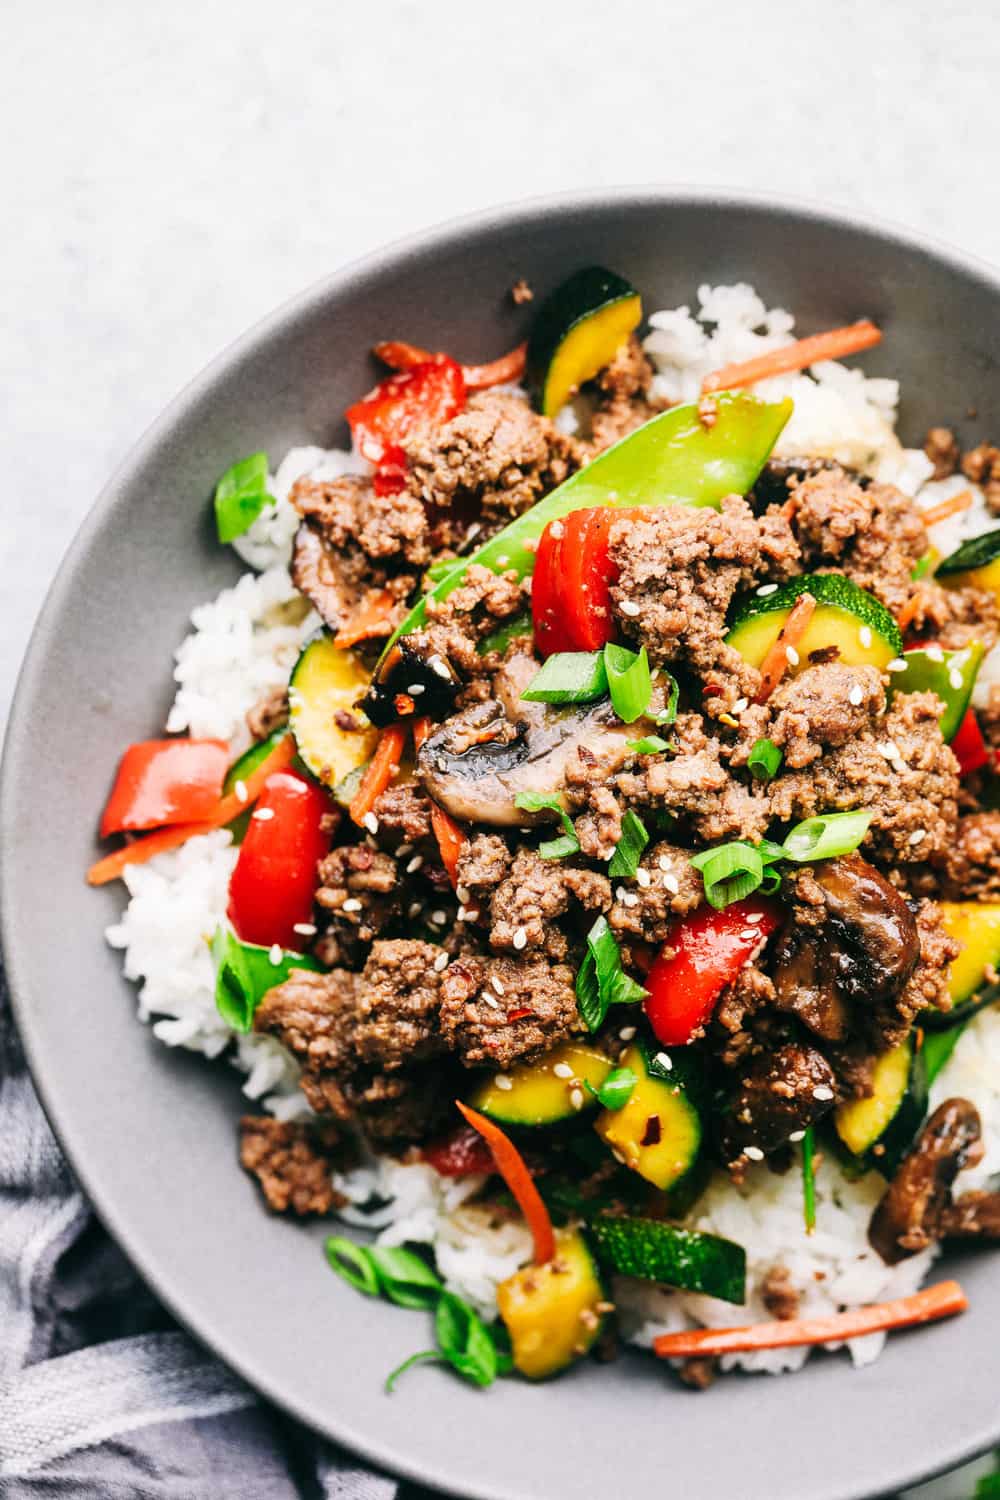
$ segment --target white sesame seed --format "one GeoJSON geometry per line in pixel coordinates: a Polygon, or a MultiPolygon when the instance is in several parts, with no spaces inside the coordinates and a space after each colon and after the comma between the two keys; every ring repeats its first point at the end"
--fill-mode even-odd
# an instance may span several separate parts
{"type": "Polygon", "coordinates": [[[307,922],[293,924],[293,931],[302,936],[312,936],[316,934],[317,928],[314,924],[307,922]]]}
{"type": "Polygon", "coordinates": [[[557,540],[561,538],[564,532],[564,526],[562,521],[557,519],[552,522],[549,527],[550,533],[553,539],[557,540]]]}
{"type": "Polygon", "coordinates": [[[957,691],[962,689],[964,680],[961,671],[953,667],[949,673],[949,682],[952,688],[957,691]]]}
{"type": "Polygon", "coordinates": [[[422,867],[424,857],[418,854],[413,856],[406,865],[405,870],[408,874],[414,873],[422,867]]]}
{"type": "Polygon", "coordinates": [[[494,1079],[494,1084],[496,1088],[502,1091],[510,1091],[513,1087],[513,1081],[507,1075],[499,1074],[494,1079]]]}
{"type": "Polygon", "coordinates": [[[925,648],[925,653],[928,659],[938,663],[943,662],[944,658],[943,648],[936,643],[932,643],[925,648]]]}
{"type": "Polygon", "coordinates": [[[859,629],[859,639],[863,648],[867,649],[871,647],[872,643],[872,632],[870,626],[864,625],[859,629]]]}
{"type": "Polygon", "coordinates": [[[364,815],[363,822],[364,826],[368,832],[374,835],[378,833],[379,829],[379,819],[373,811],[369,811],[364,815]]]}
{"type": "Polygon", "coordinates": [[[756,929],[748,927],[740,931],[739,937],[744,941],[756,941],[760,935],[756,929]]]}
{"type": "Polygon", "coordinates": [[[482,528],[481,523],[476,522],[468,527],[466,534],[466,539],[467,541],[471,540],[478,535],[482,528]]]}
{"type": "Polygon", "coordinates": [[[269,960],[272,965],[278,967],[282,962],[283,956],[283,952],[280,944],[274,943],[269,950],[269,960]]]}
{"type": "Polygon", "coordinates": [[[412,853],[413,845],[409,843],[403,843],[397,848],[396,853],[397,857],[402,858],[412,853]]]}
{"type": "Polygon", "coordinates": [[[821,1085],[813,1089],[813,1098],[819,1102],[826,1102],[831,1101],[834,1097],[834,1092],[829,1086],[821,1085]]]}
{"type": "Polygon", "coordinates": [[[527,944],[527,935],[523,926],[517,928],[513,936],[513,945],[516,950],[523,950],[527,944]]]}
{"type": "Polygon", "coordinates": [[[443,971],[448,966],[449,960],[449,956],[447,952],[442,952],[436,958],[433,965],[434,970],[439,973],[443,971]]]}
{"type": "Polygon", "coordinates": [[[759,587],[756,591],[757,597],[768,597],[778,590],[778,583],[767,583],[759,587]]]}
{"type": "Polygon", "coordinates": [[[612,1154],[616,1161],[623,1165],[627,1165],[627,1161],[625,1156],[621,1151],[613,1147],[612,1154]]]}
{"type": "Polygon", "coordinates": [[[667,1071],[673,1070],[673,1064],[672,1060],[667,1053],[661,1051],[655,1054],[654,1061],[667,1071]]]}
{"type": "Polygon", "coordinates": [[[447,665],[440,655],[434,655],[428,659],[428,664],[435,673],[440,677],[446,680],[450,680],[451,674],[447,665]]]}
{"type": "Polygon", "coordinates": [[[259,821],[268,821],[274,818],[275,814],[273,809],[266,807],[255,809],[252,815],[253,819],[259,821]]]}
{"type": "Polygon", "coordinates": [[[802,1141],[805,1138],[806,1130],[798,1130],[791,1133],[788,1139],[792,1143],[797,1143],[802,1141]]]}
{"type": "Polygon", "coordinates": [[[740,697],[732,707],[732,712],[734,715],[743,713],[749,707],[748,699],[744,697],[740,697]]]}
{"type": "Polygon", "coordinates": [[[764,1152],[759,1147],[749,1146],[745,1148],[744,1155],[753,1162],[760,1162],[764,1160],[764,1152]]]}
{"type": "Polygon", "coordinates": [[[667,855],[661,855],[658,860],[659,868],[663,871],[670,871],[671,867],[671,858],[667,855]]]}
{"type": "Polygon", "coordinates": [[[630,892],[625,892],[622,897],[622,904],[629,908],[637,907],[640,903],[640,899],[638,895],[630,892]]]}
{"type": "Polygon", "coordinates": [[[638,617],[641,611],[641,607],[636,603],[629,599],[625,599],[620,602],[619,607],[622,614],[630,618],[638,617]]]}
{"type": "Polygon", "coordinates": [[[435,925],[443,925],[447,919],[446,912],[442,909],[435,909],[430,916],[430,921],[435,925]]]}
{"type": "Polygon", "coordinates": [[[485,1004],[494,1010],[500,1010],[500,1002],[495,996],[486,991],[483,991],[481,997],[485,1004]]]}
{"type": "Polygon", "coordinates": [[[342,905],[342,911],[350,913],[358,912],[362,910],[362,903],[359,899],[351,897],[344,901],[342,905]]]}
{"type": "Polygon", "coordinates": [[[855,685],[850,690],[848,696],[848,700],[851,705],[857,707],[862,704],[864,696],[863,690],[860,685],[855,685]]]}
{"type": "Polygon", "coordinates": [[[907,664],[904,658],[900,657],[895,657],[887,663],[886,670],[891,673],[899,673],[907,670],[907,664]]]}
{"type": "Polygon", "coordinates": [[[248,801],[249,795],[245,782],[241,779],[235,782],[234,791],[238,801],[244,803],[248,801]]]}
{"type": "Polygon", "coordinates": [[[926,836],[927,830],[922,828],[917,828],[910,833],[908,842],[912,846],[918,845],[926,836]]]}
{"type": "Polygon", "coordinates": [[[499,978],[499,977],[494,974],[491,978],[492,985],[497,995],[503,997],[505,993],[505,987],[499,978]]]}
{"type": "Polygon", "coordinates": [[[648,871],[640,867],[635,871],[635,878],[638,885],[643,888],[649,888],[651,885],[651,877],[648,871]]]}
{"type": "Polygon", "coordinates": [[[469,914],[466,907],[463,905],[459,905],[456,914],[456,921],[460,922],[464,922],[467,918],[469,914]]]}
{"type": "Polygon", "coordinates": [[[426,688],[425,684],[419,683],[412,683],[407,687],[406,691],[410,696],[415,697],[419,696],[425,692],[426,688]]]}
{"type": "Polygon", "coordinates": [[[675,895],[679,894],[680,887],[678,877],[668,870],[663,877],[663,885],[666,890],[675,895]]]}
{"type": "Polygon", "coordinates": [[[461,885],[456,886],[456,896],[459,902],[468,905],[471,899],[471,895],[468,889],[461,885]]]}
{"type": "Polygon", "coordinates": [[[566,1062],[561,1062],[554,1065],[552,1070],[555,1076],[565,1079],[572,1078],[574,1075],[572,1066],[566,1062]]]}
{"type": "Polygon", "coordinates": [[[900,757],[898,746],[892,741],[887,741],[877,746],[878,751],[882,756],[888,760],[898,760],[900,757]]]}
{"type": "Polygon", "coordinates": [[[633,1026],[625,1026],[620,1029],[618,1034],[620,1039],[627,1042],[633,1040],[636,1034],[637,1028],[633,1026]]]}
{"type": "Polygon", "coordinates": [[[570,1103],[575,1110],[582,1110],[585,1101],[582,1089],[578,1088],[573,1088],[570,1093],[570,1103]]]}
{"type": "Polygon", "coordinates": [[[792,646],[785,646],[785,654],[787,663],[792,666],[798,666],[800,659],[798,651],[792,646]]]}
{"type": "Polygon", "coordinates": [[[411,920],[416,918],[420,913],[422,909],[422,904],[418,901],[411,903],[408,909],[408,915],[411,920]]]}

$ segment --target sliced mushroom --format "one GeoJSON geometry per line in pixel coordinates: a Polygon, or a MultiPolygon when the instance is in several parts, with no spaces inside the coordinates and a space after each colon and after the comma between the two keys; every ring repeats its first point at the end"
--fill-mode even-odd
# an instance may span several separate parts
{"type": "Polygon", "coordinates": [[[1000,1239],[1000,1192],[974,1191],[963,1195],[945,1208],[941,1222],[941,1237],[967,1239],[1000,1239]]]}
{"type": "Polygon", "coordinates": [[[835,1101],[836,1080],[829,1062],[813,1047],[789,1042],[773,1052],[767,1051],[756,1054],[745,1067],[738,1089],[728,1109],[719,1119],[719,1138],[724,1160],[735,1163],[748,1148],[768,1154],[787,1144],[793,1134],[813,1124],[832,1109],[835,1101]]]}
{"type": "MultiPolygon", "coordinates": [[[[867,1031],[902,993],[919,960],[920,948],[916,919],[901,895],[872,867],[857,855],[823,862],[799,877],[811,905],[800,907],[801,917],[789,925],[777,946],[774,979],[778,1008],[794,1014],[814,1033],[829,1042],[845,1041],[855,1021],[867,1031]]],[[[885,1034],[878,1030],[874,1039],[884,1048],[885,1034]]]]}
{"type": "Polygon", "coordinates": [[[955,1097],[942,1103],[927,1122],[914,1147],[904,1160],[875,1211],[869,1229],[869,1241],[885,1262],[891,1265],[917,1253],[942,1236],[950,1216],[952,1184],[963,1167],[975,1165],[982,1157],[981,1121],[977,1109],[967,1100],[955,1097]]]}
{"type": "Polygon", "coordinates": [[[361,592],[360,586],[350,580],[342,557],[325,543],[319,531],[304,520],[296,531],[291,568],[291,577],[296,588],[310,600],[326,624],[332,629],[338,630],[357,603],[361,592]]]}

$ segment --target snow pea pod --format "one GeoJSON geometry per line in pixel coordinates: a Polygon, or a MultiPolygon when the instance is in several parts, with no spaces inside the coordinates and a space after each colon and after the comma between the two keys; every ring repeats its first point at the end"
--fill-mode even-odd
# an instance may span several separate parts
{"type": "Polygon", "coordinates": [[[902,658],[907,668],[893,676],[893,689],[898,692],[913,692],[932,691],[946,706],[940,722],[942,737],[949,744],[958,731],[967,710],[979,668],[986,649],[980,642],[972,642],[959,650],[946,651],[934,646],[906,651],[902,658]]]}

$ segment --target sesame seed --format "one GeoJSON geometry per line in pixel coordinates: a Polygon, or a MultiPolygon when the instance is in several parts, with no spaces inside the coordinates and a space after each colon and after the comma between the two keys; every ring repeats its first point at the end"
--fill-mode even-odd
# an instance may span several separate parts
{"type": "Polygon", "coordinates": [[[912,846],[918,845],[926,836],[926,829],[920,828],[916,828],[909,836],[908,842],[912,846]]]}
{"type": "Polygon", "coordinates": [[[961,671],[953,667],[949,673],[949,682],[952,688],[958,691],[962,689],[963,685],[963,677],[961,671]]]}
{"type": "Polygon", "coordinates": [[[623,1165],[627,1165],[627,1161],[625,1156],[621,1151],[613,1147],[612,1152],[614,1159],[623,1165]]]}
{"type": "Polygon", "coordinates": [[[495,996],[486,991],[483,991],[481,997],[485,1004],[494,1010],[500,1010],[500,1002],[495,996]]]}
{"type": "Polygon", "coordinates": [[[522,925],[515,930],[513,937],[513,945],[516,950],[523,950],[527,944],[527,933],[522,925]]]}
{"type": "Polygon", "coordinates": [[[498,996],[504,996],[505,992],[505,987],[499,978],[499,977],[494,974],[491,978],[491,983],[498,996]]]}
{"type": "Polygon", "coordinates": [[[467,908],[463,905],[459,905],[456,914],[456,921],[460,922],[464,922],[467,918],[469,914],[467,908]]]}
{"type": "Polygon", "coordinates": [[[415,697],[423,694],[426,690],[425,685],[420,683],[413,683],[408,686],[406,690],[409,695],[415,697]]]}
{"type": "Polygon", "coordinates": [[[353,897],[344,901],[342,905],[342,911],[350,913],[358,912],[362,910],[362,902],[358,899],[353,897]]]}
{"type": "Polygon", "coordinates": [[[940,664],[944,659],[943,648],[936,643],[932,643],[925,648],[925,653],[928,659],[940,664]]]}
{"type": "Polygon", "coordinates": [[[886,670],[891,673],[899,673],[907,670],[907,662],[901,657],[895,657],[887,663],[886,670]]]}
{"type": "Polygon", "coordinates": [[[259,821],[268,821],[274,818],[275,814],[273,809],[266,807],[256,809],[252,815],[253,819],[259,821]]]}
{"type": "Polygon", "coordinates": [[[641,611],[640,606],[632,600],[626,599],[621,601],[619,607],[622,614],[630,618],[638,617],[641,611]]]}
{"type": "Polygon", "coordinates": [[[637,1028],[633,1026],[625,1026],[620,1029],[618,1034],[620,1039],[627,1042],[633,1040],[636,1034],[637,1028]]]}
{"type": "Polygon", "coordinates": [[[763,920],[762,913],[753,913],[747,915],[745,919],[748,925],[754,926],[759,924],[763,920]]]}
{"type": "Polygon", "coordinates": [[[405,867],[406,873],[411,874],[420,869],[423,863],[423,856],[418,854],[413,856],[409,861],[405,867]]]}
{"type": "Polygon", "coordinates": [[[756,929],[748,927],[742,930],[739,935],[742,941],[756,941],[760,935],[756,929]]]}
{"type": "Polygon", "coordinates": [[[797,1143],[802,1141],[805,1137],[805,1130],[798,1130],[791,1133],[788,1139],[792,1143],[797,1143]]]}
{"type": "Polygon", "coordinates": [[[234,791],[237,798],[241,803],[247,802],[249,798],[249,794],[244,780],[237,780],[234,787],[234,791]]]}
{"type": "Polygon", "coordinates": [[[749,707],[748,699],[744,697],[740,697],[733,705],[732,712],[734,715],[743,713],[749,707]]]}
{"type": "Polygon", "coordinates": [[[416,918],[420,913],[422,909],[422,904],[418,901],[411,903],[408,909],[408,915],[411,920],[416,918]]]}
{"type": "Polygon", "coordinates": [[[562,520],[556,520],[551,523],[549,528],[552,538],[556,540],[560,539],[564,532],[564,526],[562,520]]]}
{"type": "Polygon", "coordinates": [[[433,965],[434,970],[439,973],[443,971],[448,966],[449,960],[449,956],[447,952],[442,952],[436,958],[433,965]]]}
{"type": "Polygon", "coordinates": [[[468,527],[466,534],[466,540],[472,540],[482,530],[481,523],[476,522],[468,527]]]}
{"type": "Polygon", "coordinates": [[[666,1070],[670,1072],[673,1068],[673,1064],[672,1060],[667,1053],[661,1051],[655,1054],[654,1061],[666,1070]]]}
{"type": "Polygon", "coordinates": [[[282,962],[283,956],[283,952],[280,944],[274,943],[269,950],[269,960],[272,965],[278,967],[282,962]]]}
{"type": "Polygon", "coordinates": [[[468,889],[461,885],[456,886],[456,896],[459,902],[468,905],[471,899],[471,895],[468,889]]]}
{"type": "Polygon", "coordinates": [[[430,916],[430,921],[435,925],[443,925],[447,919],[446,912],[442,909],[435,909],[430,916]]]}
{"type": "Polygon", "coordinates": [[[293,924],[293,931],[302,936],[312,936],[316,934],[317,928],[314,924],[307,922],[293,924]]]}
{"type": "Polygon", "coordinates": [[[659,868],[663,871],[670,871],[671,867],[671,858],[667,855],[660,855],[658,862],[659,868]]]}
{"type": "Polygon", "coordinates": [[[872,632],[870,626],[864,625],[859,629],[859,639],[863,648],[867,649],[871,647],[872,643],[872,632]]]}
{"type": "Polygon", "coordinates": [[[760,1162],[764,1160],[764,1152],[759,1147],[751,1146],[747,1146],[744,1153],[749,1160],[756,1162],[760,1162]]]}
{"type": "Polygon", "coordinates": [[[629,908],[637,907],[640,903],[639,896],[631,892],[625,892],[622,896],[622,904],[629,908]]]}
{"type": "Polygon", "coordinates": [[[792,646],[786,646],[785,650],[786,660],[790,666],[798,666],[800,659],[798,651],[792,646]]]}
{"type": "Polygon", "coordinates": [[[399,846],[396,851],[397,857],[402,858],[407,856],[412,853],[413,845],[409,843],[404,843],[399,846]]]}
{"type": "Polygon", "coordinates": [[[900,757],[899,749],[893,741],[887,741],[877,746],[878,751],[882,756],[888,760],[898,760],[900,757]]]}
{"type": "Polygon", "coordinates": [[[768,583],[759,587],[756,591],[758,597],[767,597],[778,591],[778,583],[768,583]]]}
{"type": "Polygon", "coordinates": [[[368,832],[374,835],[378,833],[379,829],[379,819],[373,811],[369,811],[364,815],[363,822],[364,826],[368,832]]]}
{"type": "Polygon", "coordinates": [[[822,1085],[817,1087],[813,1091],[813,1098],[819,1102],[827,1102],[833,1100],[834,1096],[834,1091],[828,1086],[822,1085]]]}
{"type": "Polygon", "coordinates": [[[495,1087],[502,1091],[510,1091],[513,1087],[513,1082],[509,1076],[501,1074],[495,1077],[494,1081],[495,1087]]]}
{"type": "Polygon", "coordinates": [[[651,877],[648,871],[638,867],[635,873],[635,878],[639,886],[645,889],[651,887],[651,877]]]}
{"type": "Polygon", "coordinates": [[[450,680],[451,676],[450,670],[441,656],[436,654],[432,656],[428,659],[428,664],[433,671],[440,677],[446,680],[450,680]]]}
{"type": "Polygon", "coordinates": [[[570,1093],[570,1103],[575,1110],[581,1110],[584,1104],[584,1094],[581,1088],[573,1088],[570,1093]]]}
{"type": "Polygon", "coordinates": [[[663,877],[663,885],[665,889],[675,895],[679,894],[680,887],[678,877],[668,870],[663,877]]]}
{"type": "Polygon", "coordinates": [[[561,1062],[554,1065],[552,1070],[555,1076],[565,1079],[573,1078],[573,1069],[571,1065],[565,1062],[561,1062]]]}

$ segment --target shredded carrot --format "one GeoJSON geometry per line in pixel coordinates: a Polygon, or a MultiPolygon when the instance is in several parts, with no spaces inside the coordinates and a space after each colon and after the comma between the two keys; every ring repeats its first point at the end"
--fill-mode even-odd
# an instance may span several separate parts
{"type": "Polygon", "coordinates": [[[375,752],[362,778],[357,791],[349,806],[349,815],[355,824],[362,827],[366,816],[372,809],[374,804],[398,773],[406,740],[407,728],[402,725],[392,725],[382,730],[375,752]]]}
{"type": "Polygon", "coordinates": [[[914,619],[921,606],[921,593],[918,589],[906,602],[901,609],[897,617],[897,624],[901,634],[905,634],[905,632],[914,619]]]}
{"type": "Polygon", "coordinates": [[[921,518],[925,525],[929,527],[943,520],[968,508],[974,500],[972,489],[966,489],[921,512],[921,518]]]}
{"type": "MultiPolygon", "coordinates": [[[[438,843],[442,861],[453,888],[458,885],[457,872],[458,859],[468,839],[462,827],[432,800],[430,808],[431,823],[438,843]]],[[[431,731],[431,720],[425,716],[413,722],[413,735],[415,747],[418,751],[431,731]]],[[[469,912],[473,920],[478,916],[478,912],[469,912]]]]}
{"type": "Polygon", "coordinates": [[[97,861],[87,872],[86,881],[92,885],[102,885],[120,877],[126,866],[145,862],[157,854],[179,846],[192,837],[222,827],[235,819],[257,799],[268,777],[290,765],[295,755],[295,742],[290,734],[279,741],[268,757],[244,779],[245,798],[230,794],[221,798],[211,818],[202,822],[163,828],[129,844],[97,861]]]}
{"type": "Polygon", "coordinates": [[[415,749],[419,750],[428,736],[431,730],[431,719],[425,716],[413,721],[413,737],[415,749]]]}
{"type": "Polygon", "coordinates": [[[485,1140],[493,1156],[496,1167],[524,1215],[533,1236],[535,1263],[540,1266],[554,1259],[556,1249],[554,1231],[548,1210],[520,1153],[504,1131],[486,1117],[460,1101],[456,1101],[459,1110],[467,1121],[485,1140]]]}
{"type": "Polygon", "coordinates": [[[704,1328],[660,1335],[654,1341],[655,1354],[665,1358],[712,1356],[841,1341],[881,1331],[914,1326],[963,1312],[969,1304],[960,1286],[956,1281],[944,1281],[910,1296],[821,1318],[779,1321],[726,1329],[704,1328]]]}
{"type": "Polygon", "coordinates": [[[388,589],[368,591],[354,614],[340,629],[334,637],[334,645],[341,648],[348,648],[363,640],[388,636],[392,631],[392,616],[397,601],[388,589]]]}
{"type": "Polygon", "coordinates": [[[756,698],[757,703],[765,702],[781,681],[789,664],[788,650],[795,650],[805,634],[816,608],[816,599],[807,592],[799,596],[775,642],[766,654],[761,665],[761,685],[756,698]]]}
{"type": "MultiPolygon", "coordinates": [[[[525,341],[494,361],[480,365],[461,365],[462,373],[467,390],[476,391],[519,379],[523,374],[526,362],[527,346],[525,341]]],[[[436,357],[430,350],[402,341],[385,341],[374,346],[373,353],[382,362],[394,370],[405,371],[432,360],[436,357]]]]}
{"type": "Polygon", "coordinates": [[[728,365],[704,378],[702,385],[703,393],[739,388],[778,374],[799,370],[821,361],[839,359],[862,351],[880,343],[882,336],[881,330],[868,319],[806,338],[746,361],[728,365]]]}

